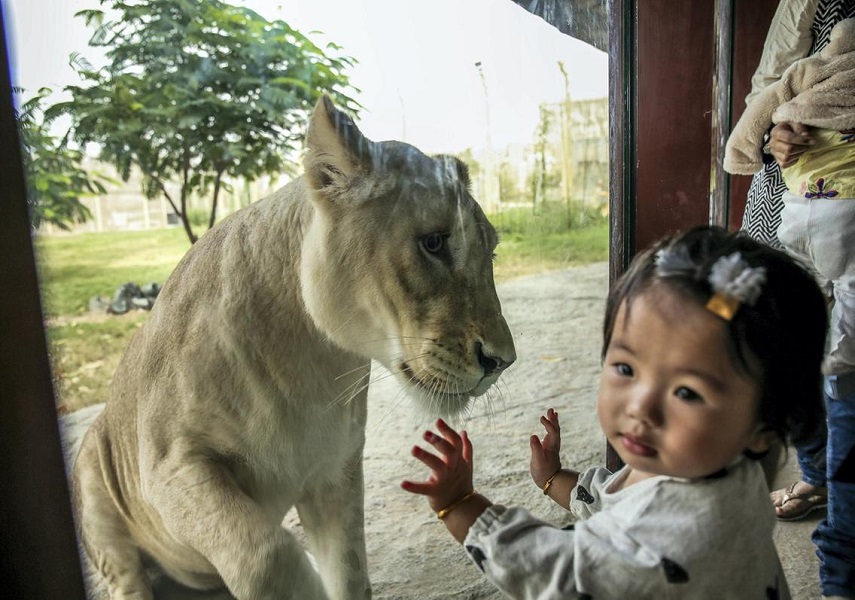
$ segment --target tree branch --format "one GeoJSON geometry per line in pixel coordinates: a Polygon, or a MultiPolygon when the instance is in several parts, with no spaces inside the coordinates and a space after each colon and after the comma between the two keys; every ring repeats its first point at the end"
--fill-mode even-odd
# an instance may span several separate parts
{"type": "Polygon", "coordinates": [[[219,192],[220,192],[223,169],[219,168],[216,173],[212,203],[209,220],[208,229],[210,230],[215,224],[219,192]]]}
{"type": "Polygon", "coordinates": [[[198,238],[193,231],[187,212],[187,206],[189,183],[189,179],[190,161],[188,148],[185,143],[182,167],[182,175],[181,196],[180,200],[181,206],[181,211],[179,214],[183,225],[191,244],[195,244],[198,238]]]}

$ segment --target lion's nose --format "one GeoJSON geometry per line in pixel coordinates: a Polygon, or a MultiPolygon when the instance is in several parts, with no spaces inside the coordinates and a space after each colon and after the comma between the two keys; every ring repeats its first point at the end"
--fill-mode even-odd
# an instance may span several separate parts
{"type": "Polygon", "coordinates": [[[493,373],[499,372],[507,368],[513,363],[515,359],[505,360],[498,356],[494,356],[489,354],[485,351],[482,343],[478,342],[475,347],[476,354],[478,358],[479,363],[484,370],[485,375],[489,375],[493,373]]]}

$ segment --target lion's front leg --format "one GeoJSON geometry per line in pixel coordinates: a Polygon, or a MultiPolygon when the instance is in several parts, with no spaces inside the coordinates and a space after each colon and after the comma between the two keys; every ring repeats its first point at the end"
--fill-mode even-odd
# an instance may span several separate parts
{"type": "Polygon", "coordinates": [[[216,570],[229,590],[237,600],[282,599],[328,600],[323,585],[298,540],[262,510],[260,506],[237,486],[226,469],[214,461],[185,456],[157,466],[148,485],[147,499],[158,513],[167,531],[183,546],[188,546],[203,556],[216,570]]]}
{"type": "Polygon", "coordinates": [[[368,572],[364,534],[364,493],[362,456],[361,449],[348,463],[340,480],[318,484],[307,489],[303,497],[297,504],[298,513],[307,535],[310,547],[316,558],[330,597],[336,600],[366,600],[371,598],[371,590],[368,572]]]}
{"type": "Polygon", "coordinates": [[[86,434],[74,466],[73,476],[75,504],[75,515],[83,544],[92,567],[98,571],[108,587],[110,600],[151,600],[153,596],[148,578],[144,570],[139,549],[128,527],[125,516],[115,500],[118,496],[116,474],[111,467],[112,462],[109,453],[109,443],[103,428],[103,419],[99,418],[86,434]]]}

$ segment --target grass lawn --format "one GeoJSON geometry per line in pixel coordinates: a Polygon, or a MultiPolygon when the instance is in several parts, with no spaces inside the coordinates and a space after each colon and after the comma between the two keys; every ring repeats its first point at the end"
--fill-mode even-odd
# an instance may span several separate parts
{"type": "Polygon", "coordinates": [[[98,233],[49,237],[41,236],[36,239],[36,251],[39,265],[45,314],[53,316],[65,316],[86,313],[90,297],[98,295],[110,297],[120,285],[131,281],[141,285],[151,282],[163,283],[190,245],[182,228],[172,228],[144,232],[98,233]]]}
{"type": "Polygon", "coordinates": [[[58,404],[71,411],[105,400],[110,379],[132,334],[146,318],[147,311],[134,311],[122,316],[92,314],[88,312],[89,298],[99,295],[109,300],[120,285],[131,281],[140,285],[152,282],[163,283],[190,245],[182,228],[142,232],[100,233],[60,236],[39,236],[35,242],[54,381],[58,404]]]}
{"type": "MultiPolygon", "coordinates": [[[[109,381],[131,336],[143,323],[148,313],[144,311],[133,311],[121,316],[94,314],[88,311],[89,299],[98,294],[109,299],[120,285],[131,281],[140,285],[152,282],[163,283],[190,245],[181,228],[145,232],[99,233],[36,238],[36,251],[39,264],[43,302],[58,404],[66,410],[74,410],[106,400],[109,381]]],[[[552,220],[527,226],[500,227],[500,242],[495,263],[495,275],[497,282],[524,275],[605,260],[608,256],[608,224],[600,221],[588,227],[557,231],[552,220]]]]}
{"type": "Polygon", "coordinates": [[[601,223],[593,226],[561,232],[548,232],[538,235],[513,233],[501,235],[494,265],[494,274],[497,282],[526,275],[608,260],[608,223],[601,223]]]}

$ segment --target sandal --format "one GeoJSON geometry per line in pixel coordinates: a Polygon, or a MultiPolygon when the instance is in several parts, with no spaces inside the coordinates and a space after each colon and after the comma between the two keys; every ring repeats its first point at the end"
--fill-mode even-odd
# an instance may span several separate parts
{"type": "Polygon", "coordinates": [[[795,482],[784,490],[779,490],[771,495],[773,503],[776,508],[783,509],[789,502],[800,502],[785,514],[778,515],[776,510],[777,519],[781,521],[793,521],[803,519],[812,512],[826,507],[828,503],[827,491],[823,488],[811,486],[815,488],[813,492],[796,493],[795,488],[800,482],[795,482]],[[780,496],[780,504],[774,496],[780,493],[785,492],[780,496]],[[819,493],[815,490],[823,490],[819,493]]]}

